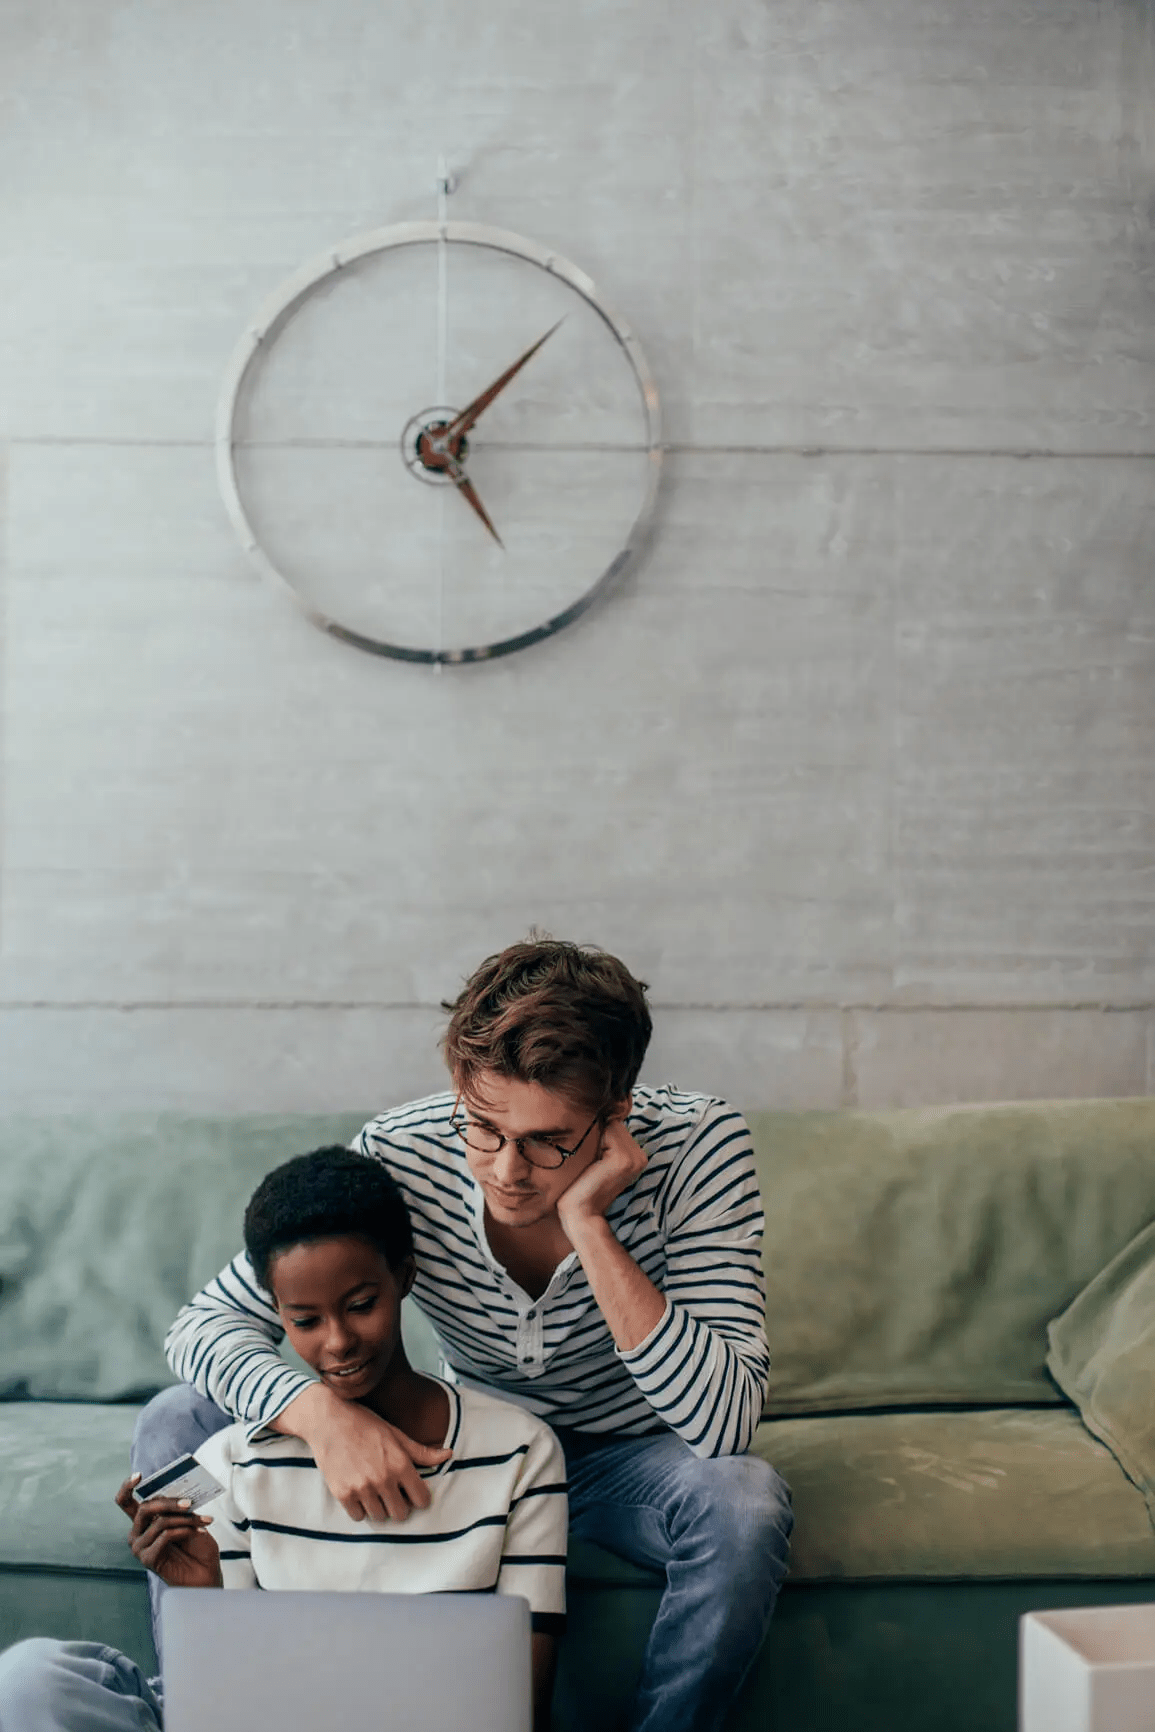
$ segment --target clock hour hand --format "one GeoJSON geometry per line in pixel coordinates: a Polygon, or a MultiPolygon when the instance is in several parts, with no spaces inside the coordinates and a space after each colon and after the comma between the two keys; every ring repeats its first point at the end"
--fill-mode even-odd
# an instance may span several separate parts
{"type": "Polygon", "coordinates": [[[520,370],[556,331],[564,320],[559,320],[484,391],[456,416],[445,430],[446,440],[454,440],[469,432],[481,415],[520,370]]]}
{"type": "Polygon", "coordinates": [[[504,545],[485,509],[473,485],[460,464],[452,458],[448,466],[448,471],[458,490],[481,520],[498,545],[504,549],[504,545]]]}

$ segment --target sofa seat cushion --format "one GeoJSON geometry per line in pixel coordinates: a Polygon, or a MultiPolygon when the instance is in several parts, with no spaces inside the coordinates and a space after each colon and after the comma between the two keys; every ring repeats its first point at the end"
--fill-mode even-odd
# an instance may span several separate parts
{"type": "Polygon", "coordinates": [[[137,1406],[36,1402],[0,1402],[0,1568],[43,1566],[55,1569],[89,1569],[144,1576],[127,1545],[128,1521],[113,1500],[115,1491],[129,1472],[129,1449],[137,1406]]]}
{"type": "Polygon", "coordinates": [[[1141,1494],[1071,1408],[845,1414],[764,1422],[757,1433],[754,1450],[778,1469],[792,1489],[796,1522],[792,1546],[791,1577],[801,1581],[999,1578],[1155,1577],[1155,1535],[1141,1494]]]}
{"type": "MultiPolygon", "coordinates": [[[[95,1570],[119,1576],[145,1575],[127,1545],[128,1522],[113,1500],[113,1494],[129,1470],[129,1448],[138,1406],[39,1402],[0,1402],[0,1573],[6,1569],[95,1570]]],[[[571,1577],[603,1586],[655,1586],[661,1579],[590,1543],[576,1539],[570,1542],[571,1577]]]]}
{"type": "MultiPolygon", "coordinates": [[[[1142,1496],[1071,1409],[845,1415],[766,1422],[759,1428],[754,1449],[777,1468],[792,1487],[796,1520],[790,1571],[795,1581],[1155,1576],[1155,1538],[1142,1496]]],[[[0,1568],[87,1569],[127,1576],[142,1574],[126,1543],[127,1523],[112,1498],[126,1471],[136,1406],[25,1402],[0,1404],[0,1568]]],[[[570,1579],[607,1587],[650,1586],[658,1579],[589,1543],[571,1541],[570,1579]]]]}

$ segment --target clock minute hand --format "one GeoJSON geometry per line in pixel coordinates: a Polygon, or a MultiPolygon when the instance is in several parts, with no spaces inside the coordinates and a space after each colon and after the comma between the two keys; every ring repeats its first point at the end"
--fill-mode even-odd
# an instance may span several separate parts
{"type": "Polygon", "coordinates": [[[468,432],[486,409],[520,370],[555,332],[564,320],[564,316],[540,338],[484,391],[456,416],[445,430],[445,438],[450,441],[460,437],[468,432]]]}

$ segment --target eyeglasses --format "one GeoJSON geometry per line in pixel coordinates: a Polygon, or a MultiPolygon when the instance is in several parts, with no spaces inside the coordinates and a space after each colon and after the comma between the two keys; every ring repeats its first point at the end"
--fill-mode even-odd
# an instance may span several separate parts
{"type": "Polygon", "coordinates": [[[550,1139],[538,1136],[518,1137],[507,1137],[492,1127],[460,1118],[455,1111],[452,1121],[454,1130],[467,1146],[475,1152],[496,1155],[506,1144],[512,1144],[520,1155],[536,1168],[558,1169],[567,1159],[576,1154],[602,1116],[599,1112],[572,1148],[565,1148],[550,1139]]]}

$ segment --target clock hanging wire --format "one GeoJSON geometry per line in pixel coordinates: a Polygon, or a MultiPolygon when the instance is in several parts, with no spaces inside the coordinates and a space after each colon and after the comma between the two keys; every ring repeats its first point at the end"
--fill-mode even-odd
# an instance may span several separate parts
{"type": "MultiPolygon", "coordinates": [[[[456,181],[449,173],[445,157],[440,156],[437,183],[437,217],[438,229],[437,252],[438,287],[437,359],[436,402],[443,405],[447,400],[448,292],[448,198],[455,189],[456,181]]],[[[443,489],[438,500],[437,611],[437,659],[434,665],[438,675],[443,671],[445,642],[444,619],[444,600],[446,565],[446,497],[443,489]]]]}

